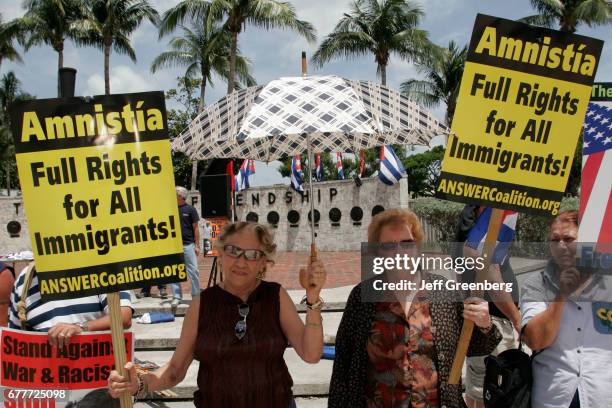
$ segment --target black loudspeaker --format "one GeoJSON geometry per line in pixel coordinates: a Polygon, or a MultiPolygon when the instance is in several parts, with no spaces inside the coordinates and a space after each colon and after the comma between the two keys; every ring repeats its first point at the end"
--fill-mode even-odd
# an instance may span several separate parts
{"type": "Polygon", "coordinates": [[[231,202],[230,197],[230,183],[229,176],[225,174],[220,174],[218,175],[204,175],[200,177],[200,185],[202,212],[202,217],[230,217],[230,206],[231,202]]]}
{"type": "Polygon", "coordinates": [[[62,97],[74,97],[76,76],[77,70],[73,68],[64,67],[59,69],[59,71],[60,95],[62,97]]]}
{"type": "Polygon", "coordinates": [[[208,176],[213,175],[219,175],[226,174],[226,170],[229,159],[214,159],[210,161],[210,162],[204,172],[204,175],[208,176]]]}

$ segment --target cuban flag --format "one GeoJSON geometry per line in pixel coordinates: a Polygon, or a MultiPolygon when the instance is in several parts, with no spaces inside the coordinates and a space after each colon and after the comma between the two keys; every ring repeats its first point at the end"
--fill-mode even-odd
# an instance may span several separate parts
{"type": "MultiPolygon", "coordinates": [[[[508,254],[509,247],[514,237],[518,215],[517,211],[504,210],[502,217],[502,222],[491,262],[493,264],[502,264],[506,258],[508,254]]],[[[485,243],[488,227],[492,212],[492,208],[486,208],[478,218],[469,232],[466,242],[466,245],[481,252],[485,243]]]]}
{"type": "Polygon", "coordinates": [[[323,179],[322,171],[321,158],[320,154],[316,154],[315,159],[315,177],[316,181],[322,181],[323,179]]]}
{"type": "Polygon", "coordinates": [[[291,187],[300,194],[304,194],[303,183],[303,175],[301,166],[301,162],[300,155],[296,155],[292,157],[291,168],[291,173],[290,177],[291,183],[291,187]]]}
{"type": "Polygon", "coordinates": [[[612,253],[612,102],[602,101],[589,104],[584,123],[583,144],[583,155],[579,213],[580,217],[578,240],[584,243],[597,243],[596,251],[602,253],[612,253]]]}
{"type": "Polygon", "coordinates": [[[363,149],[360,153],[360,160],[359,173],[359,177],[362,177],[363,175],[365,163],[364,153],[363,149]]]}
{"type": "Polygon", "coordinates": [[[387,145],[380,148],[380,166],[378,176],[383,183],[391,186],[399,182],[399,181],[406,173],[405,168],[391,146],[387,145]]]}
{"type": "Polygon", "coordinates": [[[345,179],[342,162],[342,154],[339,152],[337,152],[336,155],[337,179],[339,180],[343,180],[345,179]]]}
{"type": "Polygon", "coordinates": [[[244,160],[239,169],[238,173],[235,177],[235,181],[236,191],[240,191],[246,189],[250,187],[250,182],[249,177],[255,173],[254,161],[249,159],[244,160]]]}

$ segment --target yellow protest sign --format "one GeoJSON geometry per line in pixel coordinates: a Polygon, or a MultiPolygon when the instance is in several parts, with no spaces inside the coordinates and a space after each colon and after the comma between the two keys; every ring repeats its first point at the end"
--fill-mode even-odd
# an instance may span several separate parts
{"type": "Polygon", "coordinates": [[[476,20],[460,89],[451,133],[449,137],[436,196],[450,200],[539,214],[556,214],[566,187],[578,139],[591,93],[591,89],[603,43],[596,39],[539,28],[503,19],[478,14],[476,20]]]}
{"type": "Polygon", "coordinates": [[[45,298],[69,298],[141,287],[148,285],[186,280],[181,233],[167,130],[164,96],[162,92],[101,96],[90,99],[74,98],[29,101],[15,106],[11,112],[18,167],[36,267],[39,274],[41,295],[45,298]]]}

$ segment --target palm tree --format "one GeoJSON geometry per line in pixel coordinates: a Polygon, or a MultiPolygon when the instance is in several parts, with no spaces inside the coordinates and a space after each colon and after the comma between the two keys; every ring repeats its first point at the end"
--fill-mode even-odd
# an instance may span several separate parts
{"type": "Polygon", "coordinates": [[[112,50],[118,53],[128,55],[132,61],[136,62],[135,52],[130,43],[129,37],[140,25],[145,18],[155,25],[159,23],[159,16],[157,12],[150,4],[148,0],[87,0],[86,19],[83,23],[82,29],[89,33],[88,44],[102,48],[104,52],[104,68],[105,94],[110,94],[110,55],[112,50]]]}
{"type": "Polygon", "coordinates": [[[165,26],[163,32],[171,31],[186,19],[189,19],[196,24],[205,24],[210,28],[216,22],[224,20],[224,27],[230,32],[230,52],[228,86],[228,93],[233,92],[237,69],[238,36],[247,23],[264,29],[279,28],[288,28],[298,33],[309,41],[315,41],[316,37],[314,28],[310,23],[298,19],[293,4],[276,0],[184,0],[176,6],[166,12],[164,16],[165,26]]]}
{"type": "Polygon", "coordinates": [[[17,20],[6,22],[2,22],[2,15],[0,12],[0,68],[4,59],[8,59],[9,61],[22,62],[22,60],[17,50],[13,45],[13,41],[21,39],[21,29],[17,20]]]}
{"type": "Polygon", "coordinates": [[[327,36],[311,59],[319,67],[337,57],[345,57],[352,58],[369,54],[373,54],[377,65],[377,72],[380,76],[383,86],[387,83],[386,70],[392,53],[408,60],[419,60],[426,57],[431,53],[432,45],[429,40],[426,32],[417,28],[424,13],[418,5],[408,0],[357,0],[352,4],[350,12],[345,14],[337,24],[332,33],[327,36]]]}
{"type": "Polygon", "coordinates": [[[5,180],[8,193],[10,196],[11,184],[11,175],[17,176],[13,138],[10,129],[8,110],[9,105],[17,101],[25,100],[35,98],[31,95],[22,91],[20,82],[12,71],[0,77],[0,163],[3,163],[2,169],[4,173],[5,180]]]}
{"type": "Polygon", "coordinates": [[[558,24],[561,31],[573,33],[576,31],[578,25],[582,23],[586,24],[590,27],[609,24],[612,22],[612,2],[605,0],[530,0],[532,7],[539,13],[519,20],[531,24],[551,28],[558,24]]]}
{"type": "MultiPolygon", "coordinates": [[[[229,70],[230,36],[228,32],[222,28],[215,25],[210,31],[204,24],[190,28],[182,26],[183,36],[173,38],[169,43],[169,50],[158,55],[152,63],[150,72],[154,73],[160,69],[166,67],[179,66],[186,67],[185,77],[192,79],[198,75],[202,78],[200,82],[200,94],[198,111],[202,111],[205,105],[205,93],[207,84],[213,85],[212,75],[215,74],[225,79],[229,79],[229,70]]],[[[249,86],[255,85],[255,80],[249,73],[250,62],[243,56],[237,55],[236,62],[238,76],[241,82],[249,86]]]]}
{"type": "MultiPolygon", "coordinates": [[[[230,37],[228,31],[214,24],[211,28],[205,24],[200,24],[190,29],[182,26],[184,36],[173,38],[169,44],[170,50],[162,53],[156,57],[151,66],[151,71],[155,72],[162,67],[175,66],[182,66],[187,67],[185,77],[190,80],[199,73],[201,77],[200,84],[200,94],[198,108],[198,112],[203,111],[205,104],[205,93],[207,84],[212,84],[212,73],[216,74],[229,81],[229,67],[230,37]]],[[[255,85],[256,81],[249,73],[250,62],[244,56],[236,55],[236,68],[239,79],[248,86],[255,85]]],[[[193,160],[192,167],[191,189],[195,190],[197,178],[198,160],[193,160]]],[[[165,18],[160,25],[160,37],[164,34],[165,18]]]]}
{"type": "Polygon", "coordinates": [[[417,64],[417,70],[421,73],[425,74],[426,79],[422,80],[413,79],[403,82],[400,87],[402,93],[420,103],[426,107],[432,107],[443,101],[446,105],[446,124],[450,126],[452,122],[453,117],[467,53],[467,46],[460,49],[452,40],[448,45],[446,49],[442,49],[435,53],[432,58],[417,64]]]}
{"type": "MultiPolygon", "coordinates": [[[[26,0],[24,4],[26,12],[24,16],[21,20],[22,28],[27,34],[27,38],[25,44],[25,51],[29,50],[31,47],[42,44],[51,46],[54,51],[58,53],[58,69],[62,68],[64,63],[63,58],[64,47],[66,39],[70,39],[78,43],[81,35],[75,24],[82,18],[82,2],[79,0],[26,0]]],[[[59,94],[59,76],[58,78],[58,96],[59,94]]]]}

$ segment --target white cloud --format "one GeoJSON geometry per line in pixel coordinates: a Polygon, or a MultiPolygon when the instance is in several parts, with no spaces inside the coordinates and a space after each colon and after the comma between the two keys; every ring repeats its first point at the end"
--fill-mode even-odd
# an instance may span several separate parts
{"type": "Polygon", "coordinates": [[[316,29],[319,41],[331,32],[344,13],[348,11],[352,0],[302,0],[293,2],[297,11],[297,15],[299,19],[308,21],[312,23],[316,29]]]}
{"type": "MultiPolygon", "coordinates": [[[[110,80],[111,93],[124,93],[149,91],[157,89],[154,83],[145,79],[145,78],[128,66],[121,65],[111,69],[110,80]]],[[[104,93],[104,80],[103,75],[96,73],[88,77],[86,81],[87,86],[84,95],[96,95],[104,93]]]]}
{"type": "Polygon", "coordinates": [[[2,15],[3,21],[8,21],[20,17],[24,14],[24,10],[21,5],[21,1],[15,0],[10,1],[4,1],[5,4],[0,5],[0,11],[2,15]]]}
{"type": "Polygon", "coordinates": [[[279,161],[274,161],[268,164],[261,162],[255,162],[255,175],[250,179],[252,187],[262,186],[266,186],[274,184],[289,184],[291,180],[287,177],[281,177],[278,168],[283,164],[279,161]]]}
{"type": "Polygon", "coordinates": [[[172,7],[173,7],[178,4],[181,0],[150,0],[151,5],[158,11],[160,15],[167,10],[172,7]]]}

